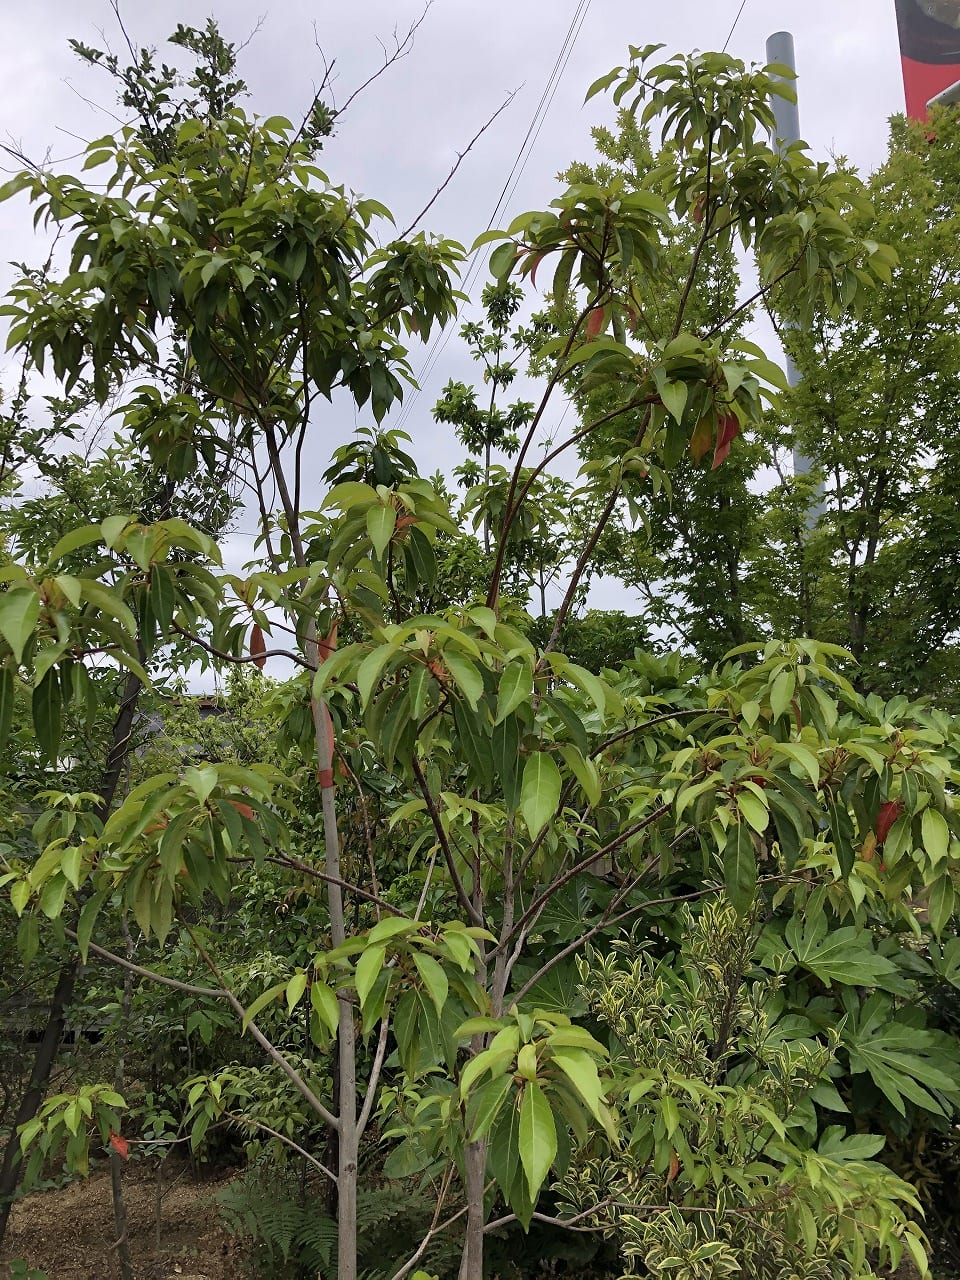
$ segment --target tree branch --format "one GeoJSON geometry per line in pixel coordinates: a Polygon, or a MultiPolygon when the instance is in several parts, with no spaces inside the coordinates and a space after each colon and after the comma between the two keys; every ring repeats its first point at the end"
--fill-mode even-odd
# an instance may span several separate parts
{"type": "MultiPolygon", "coordinates": [[[[284,1056],[260,1030],[251,1019],[247,1024],[247,1029],[266,1054],[281,1070],[322,1120],[334,1131],[339,1131],[339,1121],[310,1088],[306,1082],[284,1056]]],[[[225,998],[242,1021],[246,1016],[246,1009],[224,980],[218,967],[200,943],[191,927],[185,924],[185,929],[201,957],[218,982],[225,998]]]]}
{"type": "Polygon", "coordinates": [[[488,119],[471,139],[463,151],[458,153],[457,158],[446,178],[435,191],[427,203],[410,223],[399,235],[399,239],[403,240],[413,231],[417,228],[423,218],[450,183],[456,174],[463,160],[477,142],[498,117],[512,102],[519,90],[514,90],[508,93],[504,101],[488,119]]]}

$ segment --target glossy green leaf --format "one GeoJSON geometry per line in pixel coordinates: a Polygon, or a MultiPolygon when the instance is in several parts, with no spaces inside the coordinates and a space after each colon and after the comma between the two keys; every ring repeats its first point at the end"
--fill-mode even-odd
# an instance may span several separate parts
{"type": "Polygon", "coordinates": [[[931,861],[936,863],[946,858],[949,850],[950,833],[946,821],[940,812],[928,807],[923,812],[921,820],[921,832],[924,849],[931,861]]]}
{"type": "Polygon", "coordinates": [[[396,508],[391,505],[381,505],[377,504],[367,509],[366,522],[367,531],[378,557],[383,557],[395,530],[397,515],[396,508]]]}
{"type": "Polygon", "coordinates": [[[310,989],[311,1006],[323,1024],[332,1035],[336,1034],[339,1023],[339,1004],[335,994],[331,988],[322,981],[314,980],[310,989]]]}
{"type": "Polygon", "coordinates": [[[520,808],[531,839],[536,838],[556,813],[559,805],[562,784],[560,772],[553,757],[546,753],[538,751],[531,753],[524,766],[521,789],[520,808]]]}
{"type": "Polygon", "coordinates": [[[528,1081],[524,1086],[520,1111],[519,1130],[519,1152],[531,1199],[535,1200],[549,1172],[557,1153],[557,1138],[555,1121],[550,1105],[539,1085],[534,1081],[528,1081]]]}
{"type": "Polygon", "coordinates": [[[499,724],[516,708],[522,704],[531,704],[533,695],[533,681],[531,668],[521,660],[516,660],[503,670],[499,683],[497,709],[495,724],[499,724]]]}
{"type": "Polygon", "coordinates": [[[385,947],[381,945],[373,945],[366,948],[357,961],[355,973],[355,984],[360,1006],[362,1010],[380,974],[385,958],[385,947]]]}
{"type": "Polygon", "coordinates": [[[723,854],[724,882],[728,898],[738,913],[742,915],[751,907],[755,896],[757,885],[757,869],[756,854],[750,829],[746,823],[736,822],[729,827],[723,854]]]}
{"type": "Polygon", "coordinates": [[[21,661],[26,642],[33,633],[39,618],[41,602],[38,592],[27,588],[14,588],[0,594],[0,632],[9,645],[17,664],[21,661]]]}

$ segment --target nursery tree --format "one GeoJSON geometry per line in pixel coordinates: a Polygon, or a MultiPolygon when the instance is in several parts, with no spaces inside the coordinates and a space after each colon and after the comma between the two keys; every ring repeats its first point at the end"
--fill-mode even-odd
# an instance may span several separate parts
{"type": "MultiPolygon", "coordinates": [[[[440,1232],[463,1228],[461,1280],[482,1280],[485,1238],[514,1220],[610,1226],[662,1213],[673,1188],[721,1229],[705,1240],[660,1230],[662,1250],[680,1240],[691,1277],[720,1249],[755,1258],[777,1204],[784,1204],[781,1259],[804,1250],[811,1268],[867,1271],[866,1249],[896,1263],[904,1244],[923,1262],[909,1188],[869,1159],[878,1146],[819,1133],[813,1098],[843,1053],[853,1074],[869,1074],[898,1112],[909,1104],[948,1115],[960,1086],[936,1033],[913,1029],[912,1049],[881,1031],[899,986],[868,924],[918,931],[911,895],[924,893],[935,932],[951,919],[956,855],[952,724],[905,703],[865,702],[831,667],[832,649],[772,641],[754,666],[730,665],[701,685],[652,658],[598,676],[557,647],[614,514],[642,508],[647,484],[664,485],[682,455],[723,467],[781,382],[777,368],[736,335],[736,308],[705,331],[690,320],[709,254],[740,237],[759,257],[760,287],[802,311],[855,307],[889,271],[890,251],[851,230],[848,215],[867,206],[856,178],[767,146],[770,92],[788,92],[777,79],[718,53],[656,62],[653,49],[630,49],[630,62],[593,86],[665,130],[671,165],[654,183],[576,181],[549,207],[488,235],[494,281],[542,282],[572,300],[569,322],[540,351],[545,383],[502,486],[483,600],[419,610],[436,575],[437,543],[460,534],[445,493],[415,474],[355,476],[356,456],[322,499],[308,492],[303,460],[317,399],[344,395],[381,422],[410,382],[406,344],[453,316],[459,247],[424,235],[390,241],[383,207],[332,184],[319,167],[310,130],[230,109],[175,121],[170,159],[134,128],[92,144],[87,161],[106,185],[32,171],[12,181],[72,247],[67,274],[24,275],[10,294],[11,344],[70,388],[84,377],[101,399],[121,394],[129,439],[175,480],[228,457],[252,487],[261,517],[259,560],[245,576],[222,572],[216,541],[183,520],[121,513],[74,528],[37,556],[8,556],[0,613],[2,705],[30,715],[44,760],[58,760],[63,712],[90,688],[93,664],[121,664],[146,686],[176,644],[220,667],[283,654],[302,670],[286,694],[284,733],[312,756],[322,846],[301,857],[292,834],[309,795],[272,764],[196,761],[142,780],[125,798],[49,795],[32,854],[9,858],[4,878],[13,907],[88,954],[128,963],[102,943],[117,912],[128,909],[147,939],[180,929],[209,973],[203,985],[155,971],[157,980],[225,1005],[331,1134],[329,1162],[307,1153],[336,1189],[339,1280],[356,1280],[360,1141],[375,1128],[397,1174],[427,1172],[439,1189],[433,1222],[394,1280],[413,1273],[440,1232]],[[726,1020],[692,1027],[691,1059],[673,1069],[625,1018],[613,965],[598,1009],[623,1046],[591,1034],[561,978],[590,943],[604,949],[637,918],[653,936],[676,936],[669,909],[724,898],[715,917],[725,948],[726,1020]],[[247,1005],[194,913],[248,876],[251,858],[324,885],[327,915],[309,955],[247,1005]],[[504,577],[527,504],[558,455],[613,425],[614,445],[587,460],[574,501],[597,513],[573,552],[550,632],[535,644],[518,625],[504,577]],[[554,396],[576,371],[581,387],[606,390],[604,409],[532,466],[534,439],[554,396]],[[792,1009],[776,992],[783,974],[805,974],[851,1006],[842,1046],[838,1015],[790,1032],[792,1009]],[[267,1033],[278,1010],[309,1010],[315,1059],[309,1070],[267,1033]],[[184,381],[175,395],[152,379],[130,392],[126,380],[178,336],[184,344],[184,381]],[[618,1166],[615,1199],[564,1185],[573,1149],[618,1166]],[[675,303],[641,353],[624,336],[639,304],[667,288],[675,303]],[[698,230],[680,290],[671,288],[668,227],[689,212],[698,230]],[[742,989],[754,962],[765,968],[751,1007],[782,1048],[753,1039],[742,989]],[[697,1164],[698,1127],[707,1111],[719,1127],[713,1157],[697,1164]],[[777,1095],[747,1067],[779,1063],[789,1084],[777,1095]],[[346,851],[345,813],[361,816],[365,858],[346,851]],[[412,876],[396,891],[382,877],[402,849],[412,876]],[[390,781],[378,813],[364,801],[370,774],[390,781]],[[887,1005],[858,1006],[860,988],[887,985],[887,1005]],[[655,1181],[636,1192],[627,1167],[633,1154],[655,1181]],[[758,1231],[726,1231],[754,1214],[758,1231]],[[729,940],[756,939],[757,958],[729,940]]],[[[116,1124],[109,1095],[55,1098],[19,1131],[25,1151],[65,1130],[81,1145],[85,1116],[116,1124]]],[[[234,1078],[228,1069],[194,1081],[187,1096],[195,1135],[230,1109],[234,1078]]],[[[647,993],[662,1009],[705,960],[688,952],[647,993]]],[[[623,1250],[642,1247],[630,1225],[623,1250]]]]}

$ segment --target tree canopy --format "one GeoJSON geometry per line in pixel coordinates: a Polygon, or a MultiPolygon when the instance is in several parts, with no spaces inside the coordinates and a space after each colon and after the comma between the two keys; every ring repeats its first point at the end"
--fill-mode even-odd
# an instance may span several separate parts
{"type": "MultiPolygon", "coordinates": [[[[463,247],[425,232],[394,239],[388,211],[320,168],[322,139],[335,123],[318,99],[301,125],[241,108],[234,51],[213,26],[174,35],[198,69],[180,76],[145,52],[131,69],[79,47],[116,77],[139,121],[90,144],[81,177],[27,168],[0,192],[25,199],[70,255],[20,275],[3,310],[25,379],[4,421],[0,729],[7,753],[3,884],[7,951],[44,970],[51,1016],[8,1136],[0,1192],[7,1199],[58,1150],[81,1172],[93,1146],[158,1141],[176,1131],[202,1152],[224,1126],[241,1135],[255,1171],[310,1170],[310,1207],[289,1227],[304,1266],[338,1278],[506,1274],[538,1230],[558,1257],[586,1232],[581,1260],[608,1275],[867,1277],[909,1255],[927,1270],[919,1190],[892,1165],[918,1134],[949,1134],[960,1103],[955,1034],[936,1001],[960,984],[954,881],[960,855],[956,722],[874,653],[871,528],[899,555],[888,521],[895,464],[926,499],[915,528],[946,516],[925,444],[894,459],[881,355],[862,401],[872,424],[834,467],[829,511],[776,581],[771,567],[791,515],[755,493],[750,478],[790,430],[810,432],[844,384],[842,345],[884,332],[896,255],[857,175],[769,145],[770,95],[791,93],[778,73],[713,53],[667,58],[648,46],[596,83],[624,113],[597,166],[574,165],[553,202],[477,239],[490,250],[486,321],[466,328],[493,398],[451,383],[436,413],[466,444],[465,493],[425,476],[389,417],[411,385],[410,348],[456,316],[463,247]],[[189,1066],[165,1069],[163,1098],[129,1112],[119,1073],[44,1096],[64,1016],[82,1000],[100,1008],[117,1046],[182,1037],[189,1066]],[[861,681],[832,633],[783,638],[768,629],[789,608],[781,582],[831,536],[857,547],[845,605],[865,601],[861,681]],[[660,605],[604,651],[582,610],[584,584],[614,561],[660,605]],[[767,302],[820,340],[798,352],[809,383],[789,398],[778,366],[742,334],[747,306],[767,302]],[[333,458],[319,492],[303,464],[317,401],[337,394],[373,418],[333,458]],[[537,400],[499,407],[512,368],[504,345],[518,299],[547,291],[529,335],[537,400]],[[251,563],[226,572],[220,542],[241,491],[259,522],[251,563]],[[118,440],[87,466],[69,447],[83,413],[109,405],[118,440]],[[207,718],[178,682],[197,662],[231,686],[207,718]],[[537,458],[538,429],[565,392],[581,422],[537,458]],[[644,628],[671,621],[699,660],[644,648],[644,628]],[[735,292],[734,242],[756,257],[758,287],[747,303],[735,292]],[[17,500],[30,455],[39,455],[47,497],[17,500]],[[58,383],[41,426],[29,390],[37,373],[58,383]],[[870,455],[871,479],[854,501],[855,447],[870,455]],[[297,674],[275,682],[262,673],[270,656],[285,656],[297,674]],[[578,480],[558,481],[551,464],[580,451],[578,480]],[[388,1241],[376,1225],[402,1209],[402,1225],[388,1241]]],[[[831,618],[839,550],[811,595],[831,618]]],[[[234,1191],[235,1220],[257,1221],[234,1191]]],[[[849,419],[829,419],[838,450],[849,419]]]]}

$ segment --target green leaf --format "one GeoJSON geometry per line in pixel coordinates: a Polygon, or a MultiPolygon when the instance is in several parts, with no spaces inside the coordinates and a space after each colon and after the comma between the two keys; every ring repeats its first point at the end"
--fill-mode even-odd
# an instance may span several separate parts
{"type": "Polygon", "coordinates": [[[519,730],[516,718],[509,716],[494,728],[491,741],[494,773],[499,783],[507,809],[511,812],[517,808],[520,798],[519,741],[519,730]]]}
{"type": "Polygon", "coordinates": [[[497,711],[495,724],[499,724],[516,708],[522,704],[531,704],[533,695],[533,681],[532,672],[527,663],[518,660],[508,665],[502,673],[499,682],[497,711]]]}
{"type": "Polygon", "coordinates": [[[658,391],[664,406],[679,425],[681,421],[688,398],[688,389],[685,383],[677,381],[658,380],[658,391]]]}
{"type": "Polygon", "coordinates": [[[565,744],[560,746],[560,753],[568,767],[577,779],[590,805],[595,807],[600,804],[602,797],[602,786],[599,772],[594,761],[588,757],[583,756],[575,747],[565,744]]]}
{"type": "Polygon", "coordinates": [[[533,1081],[528,1081],[524,1087],[519,1124],[519,1152],[531,1199],[535,1200],[549,1172],[557,1153],[557,1135],[553,1113],[539,1085],[533,1081]]]}
{"type": "Polygon", "coordinates": [[[728,830],[723,855],[723,865],[724,879],[727,895],[738,914],[743,915],[753,903],[757,886],[757,870],[756,855],[751,834],[747,824],[742,822],[732,823],[728,830]]]}
{"type": "Polygon", "coordinates": [[[334,992],[328,985],[316,979],[311,985],[310,994],[312,1008],[331,1035],[335,1035],[339,1025],[339,1004],[334,992]]]}
{"type": "Polygon", "coordinates": [[[553,757],[540,751],[531,754],[524,767],[521,790],[520,808],[531,838],[535,839],[555,814],[559,805],[562,784],[560,772],[553,757]]]}
{"type": "Polygon", "coordinates": [[[380,944],[366,947],[357,962],[355,973],[355,983],[361,1010],[370,994],[382,969],[385,957],[385,947],[380,944]]]}
{"type": "Polygon", "coordinates": [[[0,632],[9,644],[16,662],[20,663],[26,642],[33,633],[39,618],[41,603],[40,595],[34,590],[26,588],[16,588],[0,594],[0,632]]]}
{"type": "Polygon", "coordinates": [[[439,1015],[441,1015],[448,996],[448,979],[441,965],[432,957],[420,951],[416,951],[413,956],[415,965],[439,1015]]]}
{"type": "Polygon", "coordinates": [[[364,659],[357,672],[356,681],[360,693],[361,707],[365,709],[372,693],[380,678],[386,665],[397,654],[397,647],[393,644],[386,644],[375,647],[364,659]]]}
{"type": "Polygon", "coordinates": [[[306,991],[307,983],[307,973],[300,971],[292,976],[286,986],[286,996],[288,1011],[291,1015],[306,991]]]}
{"type": "Polygon", "coordinates": [[[737,805],[741,815],[753,830],[762,835],[765,831],[769,823],[769,813],[766,803],[752,791],[746,787],[737,793],[737,805]]]}
{"type": "Polygon", "coordinates": [[[504,1102],[514,1085],[512,1074],[504,1074],[492,1077],[471,1094],[467,1104],[467,1124],[470,1141],[478,1141],[488,1133],[499,1115],[504,1102]]]}
{"type": "Polygon", "coordinates": [[[474,710],[476,709],[483,692],[483,679],[479,670],[469,659],[451,652],[448,646],[443,652],[443,661],[447,670],[474,710]]]}
{"type": "Polygon", "coordinates": [[[50,668],[33,692],[32,703],[33,720],[38,743],[45,756],[51,760],[56,758],[60,743],[62,698],[59,677],[57,668],[50,668]]]}
{"type": "Polygon", "coordinates": [[[921,829],[923,845],[927,854],[934,863],[941,861],[947,857],[949,849],[950,833],[946,822],[942,815],[936,810],[928,807],[923,812],[921,820],[921,829]]]}
{"type": "Polygon", "coordinates": [[[397,514],[396,509],[391,505],[381,505],[377,504],[368,509],[366,519],[366,526],[370,539],[379,558],[383,557],[395,530],[397,514]]]}
{"type": "Polygon", "coordinates": [[[11,730],[16,699],[16,682],[14,674],[8,665],[4,664],[0,668],[0,752],[5,745],[11,730]]]}
{"type": "Polygon", "coordinates": [[[517,248],[511,240],[500,245],[492,252],[489,262],[489,269],[494,278],[500,281],[505,280],[510,274],[517,257],[517,248]]]}
{"type": "Polygon", "coordinates": [[[550,1044],[550,1051],[552,1060],[570,1081],[585,1104],[596,1119],[602,1120],[602,1105],[604,1096],[595,1061],[586,1051],[573,1048],[557,1048],[550,1044]]]}
{"type": "Polygon", "coordinates": [[[878,986],[896,975],[897,967],[893,962],[878,954],[873,948],[871,935],[865,930],[852,926],[830,928],[825,916],[821,913],[804,922],[796,916],[790,920],[785,931],[786,942],[793,951],[799,964],[811,972],[824,983],[835,981],[848,986],[878,986]]]}
{"type": "Polygon", "coordinates": [[[10,892],[11,903],[18,917],[21,916],[31,897],[31,884],[25,879],[13,882],[10,892]]]}
{"type": "Polygon", "coordinates": [[[936,936],[940,936],[950,921],[955,907],[955,891],[952,877],[948,871],[936,880],[930,888],[929,905],[929,917],[931,928],[936,936]]]}
{"type": "Polygon", "coordinates": [[[848,1017],[840,1039],[848,1052],[852,1073],[867,1072],[880,1090],[902,1116],[906,1114],[905,1099],[928,1111],[941,1115],[950,1114],[960,1101],[960,1067],[956,1061],[955,1042],[952,1037],[904,1023],[894,1012],[889,997],[878,992],[858,1008],[854,998],[848,1006],[848,1017]],[[936,1094],[944,1095],[951,1101],[946,1105],[936,1094]]]}
{"type": "Polygon", "coordinates": [[[795,692],[795,674],[791,669],[780,673],[775,679],[770,690],[770,701],[771,709],[774,719],[778,718],[789,709],[795,692]]]}

